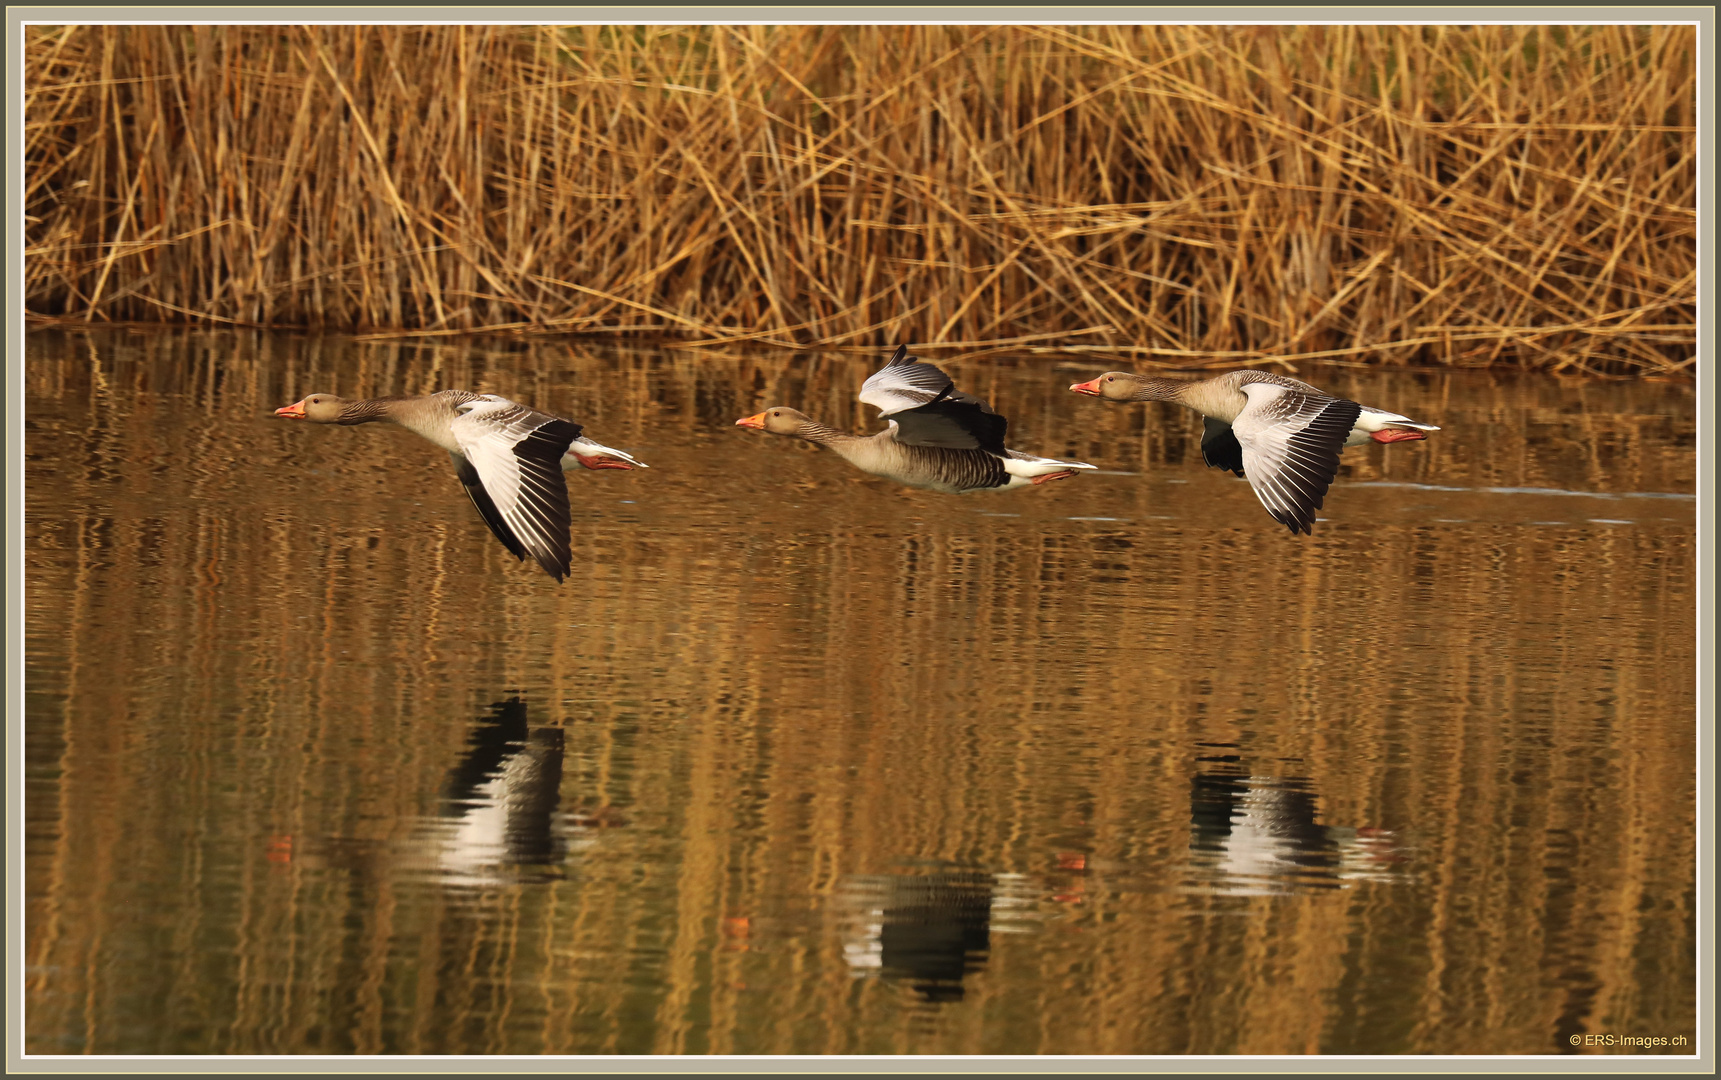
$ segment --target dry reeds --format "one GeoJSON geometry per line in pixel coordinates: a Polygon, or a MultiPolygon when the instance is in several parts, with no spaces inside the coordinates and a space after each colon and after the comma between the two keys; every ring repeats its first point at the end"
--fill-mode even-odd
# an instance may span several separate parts
{"type": "Polygon", "coordinates": [[[451,333],[501,329],[868,349],[901,340],[973,350],[1037,347],[1180,365],[1307,357],[1624,372],[1689,371],[1695,356],[1695,32],[1693,27],[1057,27],[30,27],[27,51],[27,306],[34,315],[94,321],[186,321],[451,333]]]}

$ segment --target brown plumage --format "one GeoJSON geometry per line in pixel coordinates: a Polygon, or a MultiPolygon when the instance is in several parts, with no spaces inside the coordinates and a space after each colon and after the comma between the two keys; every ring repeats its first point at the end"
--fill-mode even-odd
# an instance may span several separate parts
{"type": "Polygon", "coordinates": [[[314,394],[274,412],[280,417],[347,426],[379,421],[397,424],[426,438],[448,451],[468,497],[498,540],[519,560],[529,555],[559,583],[571,570],[571,510],[563,471],[576,465],[591,469],[629,469],[646,467],[630,456],[584,438],[579,424],[496,396],[451,389],[425,396],[351,400],[328,394],[314,394]]]}
{"type": "Polygon", "coordinates": [[[933,365],[920,362],[900,346],[884,367],[865,380],[858,399],[879,409],[889,427],[871,436],[858,436],[826,426],[796,410],[779,406],[736,421],[736,425],[803,439],[833,451],[861,470],[914,487],[954,494],[1036,485],[1069,477],[1094,465],[1037,457],[1004,447],[1007,422],[983,401],[956,389],[948,375],[933,365]]]}
{"type": "Polygon", "coordinates": [[[1296,533],[1311,534],[1313,521],[1336,474],[1341,449],[1373,441],[1385,443],[1422,439],[1439,428],[1327,394],[1300,380],[1262,371],[1242,370],[1201,381],[1154,378],[1114,370],[1070,387],[1072,391],[1113,401],[1162,400],[1184,405],[1205,417],[1202,450],[1206,464],[1246,477],[1269,514],[1296,533]]]}

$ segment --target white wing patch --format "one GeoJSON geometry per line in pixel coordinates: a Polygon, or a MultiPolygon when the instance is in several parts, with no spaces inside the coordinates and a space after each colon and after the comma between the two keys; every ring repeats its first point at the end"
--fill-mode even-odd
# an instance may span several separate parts
{"type": "Polygon", "coordinates": [[[1315,510],[1321,507],[1339,465],[1339,453],[1362,408],[1354,402],[1317,393],[1308,393],[1271,382],[1254,382],[1240,388],[1250,401],[1231,426],[1241,448],[1244,473],[1269,514],[1295,532],[1311,533],[1315,510]]]}
{"type": "Polygon", "coordinates": [[[866,380],[857,398],[863,403],[876,407],[890,423],[892,438],[905,445],[949,449],[978,449],[1002,456],[1007,422],[991,410],[983,400],[956,389],[950,377],[940,369],[908,355],[905,347],[899,347],[888,363],[866,380]]]}
{"type": "Polygon", "coordinates": [[[458,407],[461,414],[449,426],[462,452],[476,471],[502,519],[524,547],[558,582],[568,574],[572,563],[569,536],[571,514],[567,490],[560,463],[570,444],[579,436],[580,426],[490,394],[458,407]]]}
{"type": "Polygon", "coordinates": [[[1088,463],[1047,458],[1009,449],[1003,463],[1006,471],[1012,475],[1031,477],[1065,469],[1084,470],[1097,469],[1097,466],[1088,463]]]}
{"type": "Polygon", "coordinates": [[[954,390],[953,381],[941,369],[908,356],[900,347],[895,357],[884,367],[874,373],[864,382],[858,397],[861,402],[878,408],[883,416],[919,407],[940,399],[972,400],[954,390]]]}

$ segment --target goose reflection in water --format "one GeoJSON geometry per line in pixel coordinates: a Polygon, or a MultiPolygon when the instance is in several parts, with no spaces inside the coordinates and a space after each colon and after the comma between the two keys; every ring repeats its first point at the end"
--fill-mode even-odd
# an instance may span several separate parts
{"type": "Polygon", "coordinates": [[[1384,830],[1326,826],[1318,823],[1318,800],[1305,778],[1256,775],[1229,762],[1195,773],[1191,796],[1190,869],[1196,891],[1235,895],[1273,894],[1307,890],[1343,888],[1355,880],[1393,881],[1401,877],[1394,867],[1402,858],[1392,834],[1384,830]]]}
{"type": "Polygon", "coordinates": [[[840,893],[846,921],[843,945],[845,959],[855,977],[882,977],[907,983],[924,1003],[936,1004],[961,1000],[965,996],[964,979],[983,968],[989,953],[992,934],[1028,931],[1035,896],[1031,883],[1022,875],[961,870],[909,875],[857,875],[846,879],[840,893]]]}
{"type": "Polygon", "coordinates": [[[572,850],[591,844],[590,826],[616,823],[611,819],[558,812],[564,753],[564,732],[558,727],[528,725],[526,703],[518,696],[494,704],[469,736],[467,752],[449,772],[438,816],[421,819],[414,838],[425,868],[447,883],[482,885],[553,877],[572,850]]]}

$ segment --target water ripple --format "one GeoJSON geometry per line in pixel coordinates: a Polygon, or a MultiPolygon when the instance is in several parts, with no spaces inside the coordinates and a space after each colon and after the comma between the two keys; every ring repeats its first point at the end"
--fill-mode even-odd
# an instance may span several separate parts
{"type": "Polygon", "coordinates": [[[1369,481],[1347,485],[1351,487],[1397,488],[1426,491],[1518,495],[1575,496],[1602,499],[1636,498],[1678,500],[1696,500],[1696,494],[1657,492],[1591,492],[1552,488],[1526,487],[1469,487],[1427,484],[1396,481],[1369,481]]]}

